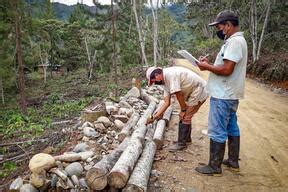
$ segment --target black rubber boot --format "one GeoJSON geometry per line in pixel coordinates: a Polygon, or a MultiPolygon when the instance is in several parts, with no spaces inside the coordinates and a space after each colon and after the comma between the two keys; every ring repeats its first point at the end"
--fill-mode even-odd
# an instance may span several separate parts
{"type": "Polygon", "coordinates": [[[222,172],[221,165],[224,157],[225,149],[225,141],[224,143],[220,143],[216,142],[211,139],[210,140],[210,153],[209,164],[205,166],[200,166],[195,169],[198,172],[202,174],[206,174],[212,176],[221,176],[222,172]]]}
{"type": "Polygon", "coordinates": [[[240,142],[240,136],[228,136],[228,159],[225,159],[223,162],[223,164],[230,168],[230,169],[234,171],[239,172],[239,165],[238,160],[239,160],[240,142]]]}
{"type": "Polygon", "coordinates": [[[174,152],[185,149],[187,147],[186,142],[186,138],[189,130],[189,126],[188,126],[184,124],[181,123],[183,122],[179,122],[178,131],[178,139],[176,143],[168,148],[169,152],[174,152]]]}
{"type": "Polygon", "coordinates": [[[186,144],[191,144],[192,143],[191,134],[192,128],[192,124],[190,124],[188,128],[188,133],[186,139],[186,144]]]}

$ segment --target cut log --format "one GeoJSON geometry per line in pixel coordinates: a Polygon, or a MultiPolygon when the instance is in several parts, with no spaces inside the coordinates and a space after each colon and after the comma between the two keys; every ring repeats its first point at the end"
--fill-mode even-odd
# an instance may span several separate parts
{"type": "Polygon", "coordinates": [[[141,89],[141,92],[140,97],[143,101],[149,105],[153,100],[151,97],[151,96],[148,95],[145,90],[141,89]]]}
{"type": "Polygon", "coordinates": [[[124,126],[120,133],[118,135],[118,139],[119,141],[123,141],[126,137],[130,135],[131,131],[131,130],[137,123],[140,117],[140,115],[138,113],[134,112],[132,116],[131,116],[129,120],[124,126]]]}
{"type": "Polygon", "coordinates": [[[81,160],[81,155],[78,153],[73,153],[69,154],[65,154],[57,156],[54,156],[54,159],[57,161],[71,162],[75,162],[76,161],[81,160]]]}
{"type": "Polygon", "coordinates": [[[87,172],[86,176],[86,180],[89,187],[94,190],[100,190],[104,189],[107,185],[107,177],[109,172],[113,167],[117,161],[124,150],[125,150],[129,143],[130,137],[126,137],[120,145],[109,154],[103,157],[101,161],[100,161],[96,164],[87,172]]]}
{"type": "Polygon", "coordinates": [[[139,120],[136,126],[136,128],[134,132],[132,134],[131,138],[138,138],[142,140],[142,142],[144,142],[144,138],[147,130],[147,126],[145,125],[147,121],[148,117],[150,117],[153,113],[154,109],[155,111],[156,104],[155,102],[151,102],[148,107],[145,111],[144,113],[139,120]]]}
{"type": "Polygon", "coordinates": [[[145,143],[145,147],[141,156],[136,165],[126,186],[122,191],[125,192],[134,192],[138,191],[140,192],[147,191],[147,186],[153,161],[156,149],[156,146],[154,142],[148,139],[145,143]]]}
{"type": "Polygon", "coordinates": [[[118,160],[108,176],[108,181],[109,185],[113,187],[118,189],[123,188],[126,184],[133,169],[139,157],[142,152],[143,146],[143,144],[139,138],[131,138],[129,145],[122,154],[118,160]]]}
{"type": "Polygon", "coordinates": [[[162,119],[158,121],[157,124],[153,139],[153,140],[155,143],[157,147],[157,149],[161,149],[163,144],[163,137],[166,124],[165,120],[162,119]]]}
{"type": "Polygon", "coordinates": [[[172,106],[169,106],[164,113],[162,119],[166,121],[166,125],[167,125],[171,117],[173,110],[172,106]]]}
{"type": "Polygon", "coordinates": [[[163,144],[163,139],[165,128],[169,121],[170,120],[173,109],[171,106],[169,107],[168,107],[164,114],[162,119],[157,122],[157,124],[153,139],[157,147],[157,149],[161,149],[163,144]]]}

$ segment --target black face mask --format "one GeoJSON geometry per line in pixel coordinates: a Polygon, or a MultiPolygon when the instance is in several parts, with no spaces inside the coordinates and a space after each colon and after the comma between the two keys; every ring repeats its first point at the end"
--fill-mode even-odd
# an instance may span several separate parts
{"type": "Polygon", "coordinates": [[[218,30],[216,33],[217,37],[222,40],[226,39],[225,38],[225,33],[224,35],[223,30],[218,30]]]}
{"type": "Polygon", "coordinates": [[[159,81],[155,81],[155,84],[158,85],[163,85],[164,84],[163,80],[159,81]]]}

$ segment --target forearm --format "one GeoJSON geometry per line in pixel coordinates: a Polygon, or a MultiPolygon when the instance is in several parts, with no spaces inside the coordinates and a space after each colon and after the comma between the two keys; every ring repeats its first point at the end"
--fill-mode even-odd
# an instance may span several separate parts
{"type": "Polygon", "coordinates": [[[206,70],[207,70],[215,74],[225,76],[229,76],[231,74],[231,70],[227,69],[224,65],[212,65],[208,64],[210,65],[206,65],[206,70]]]}
{"type": "Polygon", "coordinates": [[[161,118],[163,114],[170,105],[170,96],[168,96],[164,98],[164,102],[157,112],[153,115],[155,119],[157,119],[161,118]]]}

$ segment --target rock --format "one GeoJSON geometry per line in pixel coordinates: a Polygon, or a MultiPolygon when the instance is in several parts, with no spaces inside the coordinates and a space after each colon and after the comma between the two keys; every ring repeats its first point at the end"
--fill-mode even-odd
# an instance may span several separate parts
{"type": "Polygon", "coordinates": [[[80,143],[78,144],[74,147],[73,152],[79,153],[80,152],[84,152],[88,150],[89,150],[89,146],[85,143],[80,143]]]}
{"type": "Polygon", "coordinates": [[[83,167],[85,168],[84,169],[87,171],[91,169],[93,167],[91,165],[87,165],[83,167]]]}
{"type": "Polygon", "coordinates": [[[89,137],[84,136],[82,139],[82,141],[87,142],[89,141],[89,137]]]}
{"type": "Polygon", "coordinates": [[[88,110],[84,111],[81,114],[81,121],[84,122],[88,121],[89,122],[93,122],[97,120],[97,118],[102,117],[100,116],[106,115],[106,110],[100,111],[86,111],[88,110]]]}
{"type": "Polygon", "coordinates": [[[39,173],[35,174],[37,173],[32,173],[30,176],[30,183],[34,186],[38,188],[42,187],[43,185],[44,187],[46,180],[45,182],[46,177],[45,179],[45,173],[37,174],[39,173]]]}
{"type": "Polygon", "coordinates": [[[94,125],[96,130],[100,133],[107,133],[107,129],[102,122],[96,122],[94,125]]]}
{"type": "Polygon", "coordinates": [[[94,159],[90,157],[86,159],[86,163],[87,161],[88,163],[92,161],[94,159]]]}
{"type": "Polygon", "coordinates": [[[67,186],[70,188],[74,188],[74,185],[72,181],[68,178],[67,181],[67,186]]]}
{"type": "Polygon", "coordinates": [[[15,191],[19,191],[23,184],[23,179],[19,177],[16,179],[10,184],[9,191],[13,192],[13,191],[17,192],[15,191]]]}
{"type": "Polygon", "coordinates": [[[92,128],[90,127],[86,127],[84,128],[83,129],[83,134],[88,137],[95,137],[99,136],[99,133],[92,128]]]}
{"type": "Polygon", "coordinates": [[[124,97],[125,98],[134,97],[139,98],[140,96],[140,90],[136,87],[134,87],[130,89],[124,97]]]}
{"type": "Polygon", "coordinates": [[[105,116],[102,116],[98,118],[97,121],[98,122],[99,122],[103,123],[105,127],[108,127],[112,125],[112,122],[109,120],[110,119],[105,116]]]}
{"type": "MultiPolygon", "coordinates": [[[[110,135],[113,137],[117,136],[116,135],[116,130],[115,132],[114,130],[110,132],[110,135]]],[[[113,141],[112,140],[112,142],[113,142],[113,141]]]]}
{"type": "Polygon", "coordinates": [[[83,161],[87,161],[85,160],[88,159],[90,157],[94,156],[94,152],[92,151],[85,151],[87,152],[83,152],[77,153],[81,156],[81,160],[83,161]]]}
{"type": "Polygon", "coordinates": [[[77,176],[81,175],[83,171],[83,169],[82,165],[78,162],[76,162],[69,164],[65,169],[66,173],[67,171],[68,176],[76,175],[77,176]]]}
{"type": "Polygon", "coordinates": [[[126,115],[112,115],[113,119],[117,120],[115,119],[117,119],[123,122],[123,123],[127,123],[129,119],[128,118],[126,115]]]}
{"type": "Polygon", "coordinates": [[[115,123],[116,128],[121,130],[124,126],[124,123],[121,121],[117,119],[114,121],[114,125],[115,123]]]}
{"type": "Polygon", "coordinates": [[[53,153],[54,149],[53,147],[49,146],[45,148],[42,152],[42,153],[51,154],[53,153]]]}
{"type": "Polygon", "coordinates": [[[87,121],[88,122],[83,123],[82,127],[81,125],[82,129],[85,127],[92,127],[93,128],[94,127],[93,124],[87,121]]]}
{"type": "Polygon", "coordinates": [[[51,183],[51,187],[54,188],[55,188],[58,181],[58,177],[54,174],[52,174],[51,183]]]}
{"type": "Polygon", "coordinates": [[[123,100],[122,100],[119,102],[119,106],[123,108],[128,108],[129,109],[133,107],[127,102],[123,100]]]}
{"type": "Polygon", "coordinates": [[[55,160],[51,155],[43,153],[40,153],[33,156],[29,163],[29,169],[34,173],[40,173],[44,170],[48,170],[55,166],[55,160]]]}
{"type": "Polygon", "coordinates": [[[117,107],[112,105],[113,106],[106,106],[106,112],[109,114],[116,114],[118,112],[118,108],[117,107]]]}
{"type": "Polygon", "coordinates": [[[81,188],[88,188],[87,184],[84,178],[80,178],[82,179],[79,179],[79,183],[81,188]]]}
{"type": "Polygon", "coordinates": [[[80,186],[78,177],[76,175],[72,175],[71,178],[72,181],[75,186],[80,186]]]}
{"type": "Polygon", "coordinates": [[[129,118],[133,113],[133,109],[132,108],[130,109],[124,108],[120,108],[118,112],[119,115],[127,115],[129,118]]]}
{"type": "Polygon", "coordinates": [[[38,192],[38,188],[37,190],[33,185],[29,184],[25,184],[21,186],[23,187],[20,188],[20,192],[38,192]]]}

